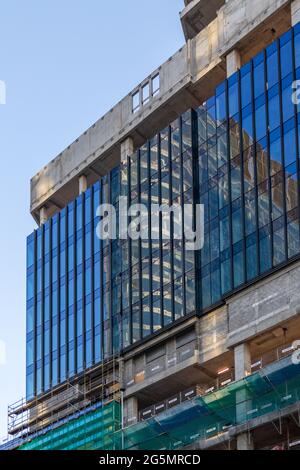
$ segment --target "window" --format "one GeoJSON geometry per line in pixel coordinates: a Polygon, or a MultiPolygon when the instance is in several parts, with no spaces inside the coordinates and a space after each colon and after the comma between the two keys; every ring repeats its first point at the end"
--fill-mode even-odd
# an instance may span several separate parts
{"type": "Polygon", "coordinates": [[[241,94],[242,108],[246,107],[247,106],[251,103],[252,95],[251,90],[252,92],[252,83],[251,74],[250,63],[246,65],[241,69],[241,94]]]}
{"type": "Polygon", "coordinates": [[[160,75],[158,74],[152,78],[152,96],[154,97],[159,94],[160,90],[160,75]]]}
{"type": "Polygon", "coordinates": [[[254,57],[254,92],[255,98],[257,98],[263,94],[265,90],[265,72],[264,57],[264,53],[260,53],[255,59],[254,57]]]}
{"type": "Polygon", "coordinates": [[[269,128],[270,132],[277,128],[280,124],[280,104],[279,99],[278,88],[276,85],[269,93],[269,128]]]}
{"type": "Polygon", "coordinates": [[[283,78],[292,72],[293,57],[292,56],[292,48],[291,31],[289,31],[285,34],[284,34],[280,40],[280,44],[281,66],[281,77],[283,78]]]}
{"type": "Polygon", "coordinates": [[[133,113],[135,113],[139,111],[140,107],[140,93],[138,90],[132,97],[132,109],[133,113]]]}
{"type": "Polygon", "coordinates": [[[149,82],[143,86],[142,89],[142,104],[145,105],[150,101],[150,84],[149,82]]]}
{"type": "Polygon", "coordinates": [[[273,85],[275,85],[278,81],[278,53],[277,44],[275,41],[272,45],[267,48],[267,64],[268,84],[268,88],[271,89],[273,85]]]}
{"type": "Polygon", "coordinates": [[[238,112],[239,108],[239,92],[237,80],[237,75],[235,74],[229,81],[229,111],[230,117],[231,117],[235,116],[238,112]]]}
{"type": "Polygon", "coordinates": [[[149,103],[151,99],[158,95],[160,91],[160,76],[161,75],[157,74],[141,86],[132,96],[132,112],[134,113],[138,112],[141,108],[149,103]]]}

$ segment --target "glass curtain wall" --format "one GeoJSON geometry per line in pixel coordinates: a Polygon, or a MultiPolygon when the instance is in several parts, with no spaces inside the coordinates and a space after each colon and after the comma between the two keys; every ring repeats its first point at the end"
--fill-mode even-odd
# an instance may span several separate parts
{"type": "MultiPolygon", "coordinates": [[[[205,313],[235,291],[299,257],[299,168],[300,106],[293,103],[293,82],[300,79],[300,26],[297,25],[255,57],[216,89],[215,95],[195,111],[188,111],[147,142],[122,164],[100,180],[30,236],[27,241],[27,398],[32,398],[119,351],[146,338],[188,315],[205,313]],[[128,208],[134,204],[144,204],[143,240],[130,238],[101,241],[95,233],[100,219],[95,211],[101,203],[112,203],[118,220],[119,209],[119,195],[127,197],[128,208]],[[185,215],[181,221],[183,235],[179,239],[174,235],[177,213],[160,214],[157,221],[151,208],[154,203],[164,206],[191,204],[194,208],[198,202],[204,205],[204,247],[199,251],[188,251],[184,235],[185,215]]],[[[127,221],[130,225],[136,217],[129,215],[127,221]]]]}

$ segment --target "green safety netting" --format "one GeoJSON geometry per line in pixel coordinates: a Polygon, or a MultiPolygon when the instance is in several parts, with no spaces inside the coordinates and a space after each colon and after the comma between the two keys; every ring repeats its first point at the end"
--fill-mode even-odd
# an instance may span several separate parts
{"type": "Polygon", "coordinates": [[[295,365],[291,362],[291,358],[286,358],[267,367],[266,369],[253,374],[240,381],[234,382],[221,389],[204,396],[195,398],[146,421],[141,422],[126,429],[115,433],[114,440],[114,448],[151,450],[176,449],[190,444],[199,439],[208,439],[228,430],[232,426],[242,424],[252,419],[266,414],[272,411],[281,410],[287,406],[297,402],[300,398],[300,365],[295,365]]]}
{"type": "Polygon", "coordinates": [[[300,400],[300,365],[294,365],[289,357],[268,366],[264,369],[236,382],[230,384],[205,396],[194,398],[145,421],[138,423],[123,430],[120,429],[120,405],[115,402],[105,406],[45,434],[20,447],[22,449],[103,449],[107,450],[116,449],[169,450],[181,448],[194,442],[199,439],[208,439],[224,432],[234,425],[242,424],[256,417],[262,416],[273,411],[278,411],[300,400]]]}
{"type": "Polygon", "coordinates": [[[112,402],[108,404],[91,411],[56,428],[51,430],[46,433],[35,438],[19,447],[19,450],[90,450],[102,448],[112,448],[113,444],[113,436],[116,430],[120,429],[120,404],[117,402],[112,402]]]}

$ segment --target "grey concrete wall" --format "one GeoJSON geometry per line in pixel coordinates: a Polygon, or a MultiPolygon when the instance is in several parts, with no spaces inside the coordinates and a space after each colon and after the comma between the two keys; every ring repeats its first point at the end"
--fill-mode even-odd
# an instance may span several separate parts
{"type": "Polygon", "coordinates": [[[199,345],[199,352],[200,362],[204,363],[224,353],[227,349],[226,344],[228,332],[228,324],[227,309],[225,306],[224,308],[218,309],[210,313],[199,319],[198,333],[199,345]]]}
{"type": "Polygon", "coordinates": [[[227,342],[227,347],[232,347],[240,343],[248,341],[254,337],[296,316],[300,315],[300,264],[297,263],[260,282],[252,287],[245,290],[228,301],[228,312],[229,332],[227,342]]]}

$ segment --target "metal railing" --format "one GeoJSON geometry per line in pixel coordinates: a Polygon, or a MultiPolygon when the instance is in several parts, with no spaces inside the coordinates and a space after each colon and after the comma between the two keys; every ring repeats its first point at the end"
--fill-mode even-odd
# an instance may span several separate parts
{"type": "Polygon", "coordinates": [[[142,421],[146,420],[180,404],[201,395],[203,390],[201,385],[197,385],[174,395],[163,401],[156,404],[150,406],[144,409],[139,412],[139,420],[142,421]]]}
{"type": "Polygon", "coordinates": [[[175,354],[163,356],[153,361],[145,366],[145,368],[139,371],[131,378],[126,381],[126,386],[130,387],[156,375],[189,359],[195,356],[199,352],[198,344],[197,340],[194,340],[177,349],[174,353],[175,354]]]}
{"type": "MultiPolygon", "coordinates": [[[[175,354],[163,356],[155,360],[148,364],[142,369],[136,372],[133,376],[128,378],[126,382],[126,387],[128,388],[134,385],[142,382],[149,378],[150,378],[193,357],[197,354],[199,354],[199,343],[197,338],[189,343],[177,349],[175,354]]],[[[254,358],[251,367],[251,372],[258,370],[273,362],[277,361],[292,354],[295,350],[292,343],[287,343],[268,352],[260,356],[254,358]]],[[[219,383],[214,386],[213,382],[209,388],[214,389],[220,387],[219,383]]],[[[234,375],[234,367],[230,364],[231,375],[234,375]]],[[[220,380],[224,383],[223,376],[220,380]]],[[[226,385],[226,383],[220,385],[222,386],[226,385]]]]}
{"type": "MultiPolygon", "coordinates": [[[[151,405],[139,411],[138,416],[135,416],[125,419],[125,426],[129,426],[135,424],[140,421],[145,421],[189,399],[193,399],[197,396],[204,396],[221,389],[226,386],[235,381],[234,372],[234,368],[224,369],[216,379],[208,383],[200,384],[178,393],[160,402],[151,405]]],[[[292,355],[295,350],[296,350],[290,342],[273,350],[257,358],[255,358],[251,366],[251,374],[269,365],[292,355]]],[[[153,375],[165,369],[164,368],[153,366],[150,371],[153,375]]],[[[198,349],[193,349],[192,344],[189,343],[189,347],[186,350],[186,355],[192,358],[192,349],[194,351],[198,349]]],[[[167,360],[159,362],[164,366],[169,363],[167,357],[167,360]]],[[[176,355],[176,360],[170,362],[172,364],[177,365],[177,353],[176,355]]],[[[195,341],[191,342],[196,346],[195,345],[195,341]]],[[[180,357],[185,357],[185,353],[184,355],[180,357]]],[[[146,372],[147,368],[143,373],[146,372]]],[[[146,378],[146,373],[144,378],[146,378]]],[[[208,434],[210,433],[208,429],[208,434]]],[[[216,430],[211,430],[212,432],[216,430]]]]}
{"type": "Polygon", "coordinates": [[[265,367],[265,366],[278,361],[293,354],[296,349],[293,345],[293,343],[287,343],[270,351],[262,355],[257,357],[252,361],[251,368],[252,373],[256,371],[265,367]]]}

